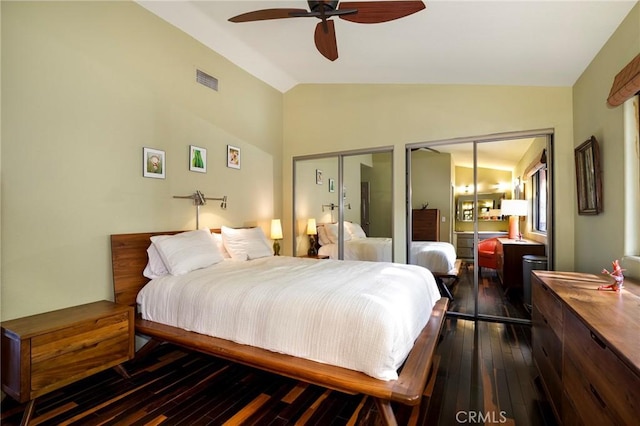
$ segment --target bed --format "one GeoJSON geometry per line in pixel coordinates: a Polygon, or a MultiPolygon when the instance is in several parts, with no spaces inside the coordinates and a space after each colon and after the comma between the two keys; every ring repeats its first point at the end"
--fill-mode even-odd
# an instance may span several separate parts
{"type": "MultiPolygon", "coordinates": [[[[442,293],[452,300],[452,295],[444,280],[451,280],[450,285],[457,283],[461,262],[457,258],[455,248],[451,243],[431,241],[411,241],[408,264],[418,265],[429,269],[435,276],[442,293]]],[[[383,262],[392,262],[392,238],[368,237],[359,224],[345,221],[344,226],[343,243],[344,249],[343,260],[357,260],[383,262]]],[[[331,259],[338,259],[338,228],[336,223],[319,224],[317,228],[318,240],[318,255],[327,256],[331,259]]]]}
{"type": "MultiPolygon", "coordinates": [[[[420,404],[448,303],[447,298],[440,298],[419,268],[409,265],[376,265],[370,262],[319,261],[310,259],[262,257],[245,261],[225,259],[210,266],[172,276],[156,277],[150,281],[142,274],[149,266],[150,238],[182,235],[176,232],[111,235],[115,301],[122,304],[135,305],[137,300],[144,304],[150,293],[158,293],[162,303],[170,303],[168,295],[180,293],[184,280],[196,282],[195,290],[189,291],[191,302],[178,302],[178,309],[194,317],[185,319],[163,317],[165,311],[155,302],[141,309],[146,317],[139,316],[136,321],[136,333],[152,338],[139,353],[139,357],[161,342],[168,342],[307,382],[348,393],[362,393],[373,397],[385,424],[395,424],[395,415],[391,405],[393,401],[410,408],[409,423],[417,422],[420,404]],[[287,311],[287,316],[272,320],[274,325],[281,324],[293,315],[301,323],[319,321],[305,318],[306,287],[318,288],[325,307],[337,303],[334,293],[340,285],[326,275],[330,272],[345,274],[350,268],[354,275],[374,276],[370,283],[385,279],[384,274],[392,271],[404,274],[403,280],[424,281],[428,284],[414,284],[409,297],[425,297],[424,304],[429,306],[428,311],[417,315],[415,339],[407,348],[395,348],[400,354],[381,372],[372,370],[365,373],[352,366],[338,366],[326,359],[316,359],[320,356],[307,346],[311,353],[300,356],[287,353],[287,348],[269,346],[265,341],[248,344],[236,336],[213,336],[204,334],[197,322],[206,322],[193,316],[193,303],[202,303],[202,295],[218,285],[206,284],[206,275],[212,270],[229,293],[212,297],[220,302],[214,311],[222,319],[230,319],[233,329],[241,329],[240,336],[250,335],[250,316],[264,320],[265,312],[287,311]],[[267,283],[260,291],[271,295],[267,302],[255,299],[255,305],[245,303],[257,297],[253,288],[260,283],[267,283]],[[402,366],[389,375],[389,368],[399,361],[402,366]],[[276,299],[284,300],[286,308],[273,304],[276,299]],[[262,315],[256,313],[255,306],[264,308],[262,315]],[[252,282],[245,281],[251,276],[255,277],[252,282]],[[234,305],[233,300],[245,302],[234,305]]],[[[348,327],[352,332],[334,342],[333,347],[345,350],[355,345],[343,344],[354,339],[353,330],[364,330],[361,325],[372,319],[359,316],[371,308],[362,299],[346,305],[353,323],[348,327]]],[[[325,322],[315,323],[319,334],[331,335],[330,326],[341,328],[344,314],[328,314],[324,310],[325,322]]],[[[397,283],[391,283],[385,293],[383,281],[381,296],[369,293],[364,299],[405,302],[395,296],[397,283]]],[[[297,329],[289,325],[294,331],[293,338],[277,336],[275,340],[293,344],[306,333],[303,328],[297,329]]],[[[366,284],[351,277],[347,280],[357,282],[348,291],[355,295],[366,294],[366,284]]],[[[383,333],[380,324],[370,330],[383,333]]],[[[323,341],[314,335],[310,343],[323,341]]],[[[260,338],[271,333],[261,329],[260,338]]],[[[262,320],[261,324],[266,328],[270,321],[262,320]]]]}

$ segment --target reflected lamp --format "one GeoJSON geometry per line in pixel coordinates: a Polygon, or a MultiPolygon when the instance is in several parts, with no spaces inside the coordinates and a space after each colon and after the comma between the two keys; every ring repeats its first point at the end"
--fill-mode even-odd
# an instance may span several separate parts
{"type": "Polygon", "coordinates": [[[280,256],[280,246],[279,242],[283,237],[282,228],[280,219],[273,219],[271,222],[271,231],[270,236],[272,240],[274,240],[273,246],[274,256],[280,256]]]}
{"type": "Polygon", "coordinates": [[[317,227],[315,218],[310,218],[307,222],[307,228],[306,232],[309,237],[309,246],[308,255],[313,256],[317,255],[315,234],[317,234],[317,227]]]}
{"type": "Polygon", "coordinates": [[[511,239],[517,239],[518,241],[522,241],[522,235],[519,228],[519,217],[526,217],[528,213],[528,201],[525,200],[506,199],[502,201],[501,210],[503,216],[509,216],[509,233],[508,237],[511,239]]]}

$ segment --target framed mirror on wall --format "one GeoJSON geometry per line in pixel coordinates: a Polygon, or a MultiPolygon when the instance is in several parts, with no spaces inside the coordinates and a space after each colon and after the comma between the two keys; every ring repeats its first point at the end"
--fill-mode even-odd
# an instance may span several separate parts
{"type": "Polygon", "coordinates": [[[599,146],[595,137],[591,136],[590,138],[575,149],[575,161],[578,204],[578,213],[581,215],[596,215],[603,211],[601,172],[599,146]]]}
{"type": "Polygon", "coordinates": [[[393,261],[392,245],[393,153],[391,146],[372,150],[353,151],[297,157],[293,160],[294,174],[293,187],[294,201],[294,255],[350,260],[393,261]]]}

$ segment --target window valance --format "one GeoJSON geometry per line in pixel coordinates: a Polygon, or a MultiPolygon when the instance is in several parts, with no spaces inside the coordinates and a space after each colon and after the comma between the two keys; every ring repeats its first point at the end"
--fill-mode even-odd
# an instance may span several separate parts
{"type": "Polygon", "coordinates": [[[607,102],[611,106],[618,106],[620,105],[640,91],[640,53],[626,66],[616,75],[607,102]]]}

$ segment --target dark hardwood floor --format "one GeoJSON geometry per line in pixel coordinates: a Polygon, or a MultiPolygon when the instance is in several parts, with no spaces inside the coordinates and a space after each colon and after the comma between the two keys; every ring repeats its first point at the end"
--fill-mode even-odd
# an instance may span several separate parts
{"type": "MultiPolygon", "coordinates": [[[[130,425],[201,425],[244,424],[267,425],[376,425],[380,423],[372,399],[357,395],[346,395],[168,345],[163,345],[137,364],[125,364],[132,377],[128,381],[111,369],[38,398],[32,424],[55,425],[63,424],[78,425],[119,424],[130,425]]],[[[536,374],[531,355],[531,335],[529,326],[465,320],[451,317],[446,320],[434,363],[435,371],[425,391],[421,425],[489,424],[528,425],[556,425],[549,406],[535,380],[536,374]]],[[[0,422],[6,426],[19,424],[25,407],[7,397],[2,401],[0,422]]],[[[498,285],[489,274],[484,285],[488,287],[498,285]]]]}

